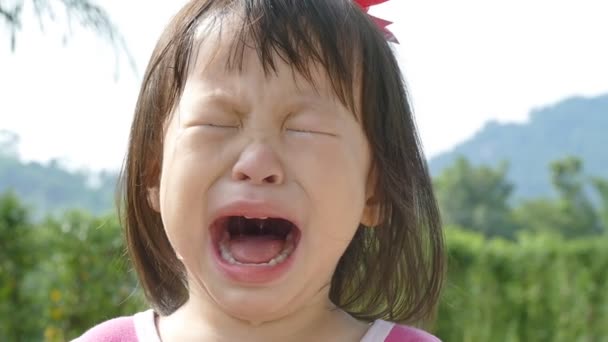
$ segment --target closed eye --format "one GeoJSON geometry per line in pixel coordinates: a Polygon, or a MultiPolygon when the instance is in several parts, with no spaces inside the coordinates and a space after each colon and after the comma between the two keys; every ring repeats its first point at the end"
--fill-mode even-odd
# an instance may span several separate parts
{"type": "Polygon", "coordinates": [[[300,129],[287,129],[287,131],[296,132],[296,133],[313,134],[325,135],[335,137],[338,135],[329,132],[312,130],[300,129]]]}
{"type": "Polygon", "coordinates": [[[209,123],[205,124],[201,124],[204,126],[215,128],[224,128],[228,129],[233,128],[239,128],[239,126],[237,125],[226,125],[216,124],[209,123]]]}

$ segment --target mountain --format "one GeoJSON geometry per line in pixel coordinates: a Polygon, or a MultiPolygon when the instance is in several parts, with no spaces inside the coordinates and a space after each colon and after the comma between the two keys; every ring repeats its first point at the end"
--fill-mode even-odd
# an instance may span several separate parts
{"type": "Polygon", "coordinates": [[[57,161],[53,160],[45,164],[34,162],[25,163],[12,154],[4,153],[0,149],[0,194],[9,191],[16,193],[28,206],[32,207],[35,218],[40,218],[45,214],[57,214],[67,209],[76,208],[85,209],[95,214],[105,214],[114,208],[114,193],[117,176],[112,173],[104,172],[94,173],[83,171],[69,171],[57,161]]]}
{"type": "Polygon", "coordinates": [[[550,182],[549,171],[550,162],[570,155],[579,157],[583,162],[586,174],[606,178],[608,174],[608,103],[608,94],[600,96],[587,98],[583,97],[572,97],[552,105],[534,110],[530,113],[528,121],[524,123],[507,123],[489,122],[471,138],[458,145],[450,151],[432,158],[429,162],[432,175],[437,175],[445,168],[450,165],[460,156],[466,157],[472,164],[496,166],[505,159],[510,165],[508,179],[516,186],[514,198],[519,199],[553,195],[550,182]]]}

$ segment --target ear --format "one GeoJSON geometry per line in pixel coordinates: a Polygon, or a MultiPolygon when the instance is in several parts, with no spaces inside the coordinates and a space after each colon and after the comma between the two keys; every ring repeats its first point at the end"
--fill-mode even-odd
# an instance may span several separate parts
{"type": "Polygon", "coordinates": [[[382,220],[381,213],[381,205],[380,201],[377,196],[377,173],[374,166],[372,167],[369,173],[367,182],[366,187],[366,201],[361,220],[361,224],[368,227],[374,227],[380,224],[382,220]]]}
{"type": "Polygon", "coordinates": [[[382,221],[380,209],[381,209],[381,203],[377,199],[377,198],[372,196],[366,200],[366,202],[361,220],[361,224],[367,227],[374,227],[379,225],[382,221]]]}
{"type": "Polygon", "coordinates": [[[148,188],[147,193],[147,198],[149,206],[155,211],[160,213],[160,204],[159,189],[156,185],[155,187],[148,188]]]}

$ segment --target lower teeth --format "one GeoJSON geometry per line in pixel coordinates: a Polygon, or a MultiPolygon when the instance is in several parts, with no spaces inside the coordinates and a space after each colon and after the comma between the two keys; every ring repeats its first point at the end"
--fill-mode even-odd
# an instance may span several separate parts
{"type": "Polygon", "coordinates": [[[274,266],[281,263],[293,252],[294,248],[293,234],[290,232],[286,237],[284,246],[282,251],[277,255],[273,258],[267,262],[261,263],[242,263],[236,260],[232,255],[228,246],[229,238],[228,234],[225,234],[220,242],[219,246],[221,254],[222,259],[226,261],[231,264],[237,265],[260,266],[274,266]]]}

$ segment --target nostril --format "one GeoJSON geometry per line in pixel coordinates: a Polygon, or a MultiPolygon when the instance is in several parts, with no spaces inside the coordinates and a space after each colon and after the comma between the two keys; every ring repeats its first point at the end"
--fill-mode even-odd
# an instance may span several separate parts
{"type": "Polygon", "coordinates": [[[275,175],[271,175],[267,177],[264,180],[265,183],[272,184],[278,183],[278,177],[275,175]]]}
{"type": "Polygon", "coordinates": [[[237,173],[236,174],[236,180],[241,181],[245,181],[250,180],[250,177],[245,174],[246,173],[239,172],[237,173]]]}
{"type": "MultiPolygon", "coordinates": [[[[276,175],[270,175],[262,179],[262,183],[271,184],[275,184],[279,182],[280,182],[280,178],[276,175]]],[[[234,175],[236,176],[236,180],[241,181],[249,181],[253,179],[245,173],[239,172],[234,175]]]]}

